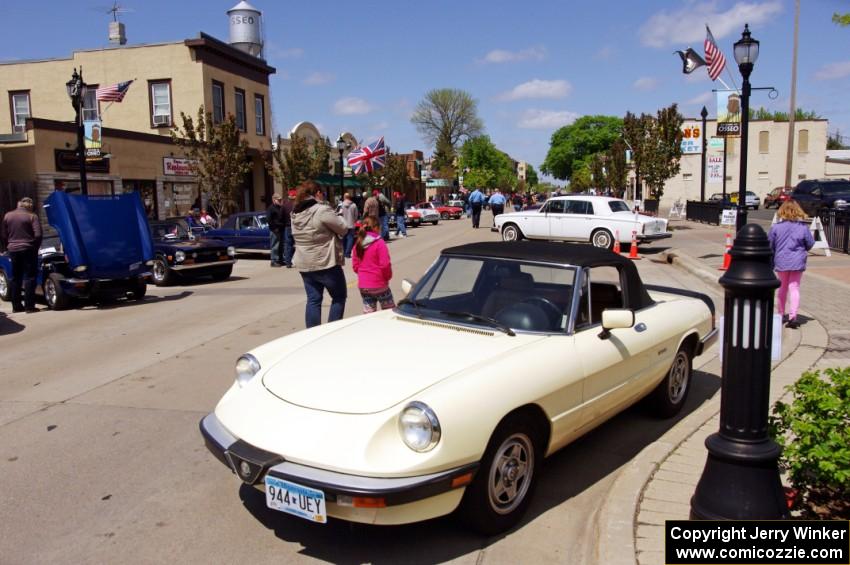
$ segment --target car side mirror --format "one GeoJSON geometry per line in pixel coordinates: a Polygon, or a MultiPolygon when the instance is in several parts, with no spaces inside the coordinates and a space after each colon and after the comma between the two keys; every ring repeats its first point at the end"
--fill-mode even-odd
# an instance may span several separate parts
{"type": "Polygon", "coordinates": [[[414,285],[414,283],[408,279],[403,279],[401,285],[402,293],[405,298],[408,295],[412,289],[414,285]]]}
{"type": "Polygon", "coordinates": [[[597,336],[601,339],[607,339],[610,335],[610,331],[614,329],[627,328],[633,327],[635,323],[635,319],[634,312],[629,309],[607,309],[602,312],[602,325],[603,331],[597,336]]]}

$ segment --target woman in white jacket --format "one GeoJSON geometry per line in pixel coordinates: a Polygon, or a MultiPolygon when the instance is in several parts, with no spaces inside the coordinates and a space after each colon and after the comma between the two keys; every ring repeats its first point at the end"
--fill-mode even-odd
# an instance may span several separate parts
{"type": "Polygon", "coordinates": [[[343,219],[339,216],[325,203],[324,196],[319,186],[314,181],[306,181],[299,186],[291,218],[292,231],[295,242],[294,266],[300,271],[307,296],[305,323],[307,328],[321,324],[321,308],[324,290],[328,291],[332,300],[328,319],[329,323],[343,318],[347,296],[347,286],[342,266],[344,262],[342,243],[340,238],[346,234],[347,227],[343,219]]]}

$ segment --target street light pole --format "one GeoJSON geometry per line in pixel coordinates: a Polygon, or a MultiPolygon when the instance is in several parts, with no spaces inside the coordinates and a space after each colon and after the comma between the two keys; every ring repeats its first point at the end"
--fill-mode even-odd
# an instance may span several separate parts
{"type": "Polygon", "coordinates": [[[746,194],[747,174],[748,131],[749,127],[749,102],[751,91],[751,86],[749,79],[759,52],[759,41],[752,39],[746,23],[742,36],[734,45],[734,55],[743,79],[742,89],[741,144],[740,168],[739,181],[738,209],[736,225],[736,231],[740,231],[747,222],[746,194]]]}
{"type": "Polygon", "coordinates": [[[700,113],[702,120],[702,145],[701,166],[700,199],[701,203],[705,201],[705,187],[706,165],[707,138],[706,125],[706,120],[709,113],[704,105],[700,113]]]}
{"type": "Polygon", "coordinates": [[[82,111],[86,86],[83,81],[82,72],[82,67],[79,68],[79,74],[75,67],[71,79],[66,84],[67,92],[70,98],[75,111],[76,121],[77,147],[78,160],[80,173],[80,182],[81,192],[84,196],[88,194],[87,185],[86,158],[84,135],[84,128],[82,116],[82,111]]]}
{"type": "MultiPolygon", "coordinates": [[[[340,134],[336,142],[336,146],[338,150],[339,154],[339,163],[340,185],[340,198],[342,198],[344,191],[344,168],[343,153],[347,145],[346,141],[343,138],[342,134],[340,134]]],[[[333,205],[335,206],[335,202],[331,199],[333,205]]]]}

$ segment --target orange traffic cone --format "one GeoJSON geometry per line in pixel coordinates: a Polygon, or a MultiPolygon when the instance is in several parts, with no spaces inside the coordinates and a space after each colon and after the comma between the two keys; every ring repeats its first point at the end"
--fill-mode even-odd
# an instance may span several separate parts
{"type": "Polygon", "coordinates": [[[636,234],[636,230],[632,230],[632,238],[628,258],[634,260],[642,259],[638,255],[638,246],[636,234]]]}
{"type": "Polygon", "coordinates": [[[723,262],[722,267],[718,270],[727,271],[731,264],[731,258],[730,251],[732,247],[732,241],[731,234],[727,232],[726,237],[725,251],[723,258],[723,262]]]}
{"type": "Polygon", "coordinates": [[[621,254],[621,246],[620,241],[619,230],[615,230],[615,240],[613,246],[613,252],[617,254],[621,254]]]}

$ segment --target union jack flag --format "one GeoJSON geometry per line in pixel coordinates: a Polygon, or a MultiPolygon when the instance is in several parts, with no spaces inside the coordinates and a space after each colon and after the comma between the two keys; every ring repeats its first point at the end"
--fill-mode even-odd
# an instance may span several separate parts
{"type": "Polygon", "coordinates": [[[121,102],[126,94],[133,80],[131,80],[107,86],[96,89],[96,101],[104,101],[121,102]]]}
{"type": "Polygon", "coordinates": [[[377,169],[384,167],[385,164],[386,150],[383,136],[378,140],[368,145],[359,147],[352,150],[348,156],[348,162],[354,174],[370,173],[377,169]]]}
{"type": "Polygon", "coordinates": [[[714,81],[718,78],[726,65],[726,61],[725,57],[718,47],[710,30],[706,24],[707,35],[704,43],[705,57],[705,61],[710,78],[714,81]]]}

